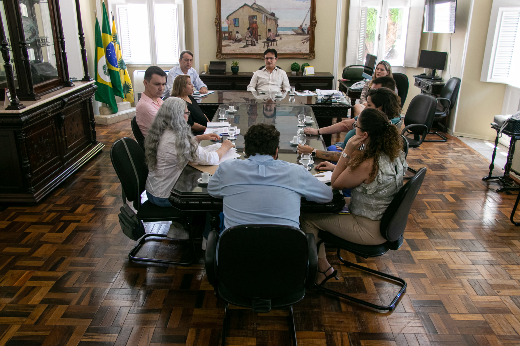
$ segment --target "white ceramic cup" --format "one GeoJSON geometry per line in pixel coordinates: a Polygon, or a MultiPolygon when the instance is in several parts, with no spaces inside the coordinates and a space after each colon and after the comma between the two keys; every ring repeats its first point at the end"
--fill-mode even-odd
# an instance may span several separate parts
{"type": "Polygon", "coordinates": [[[282,95],[282,93],[280,92],[278,92],[277,91],[276,96],[281,97],[282,95]]]}
{"type": "Polygon", "coordinates": [[[233,112],[235,110],[234,106],[230,105],[232,106],[229,106],[229,111],[233,112]]]}
{"type": "Polygon", "coordinates": [[[308,122],[312,122],[312,117],[310,116],[306,116],[305,121],[308,122]]]}
{"type": "Polygon", "coordinates": [[[207,172],[203,172],[201,176],[201,182],[204,183],[208,183],[210,178],[210,174],[207,172]]]}
{"type": "Polygon", "coordinates": [[[298,136],[294,136],[292,142],[294,143],[298,143],[298,136]]]}

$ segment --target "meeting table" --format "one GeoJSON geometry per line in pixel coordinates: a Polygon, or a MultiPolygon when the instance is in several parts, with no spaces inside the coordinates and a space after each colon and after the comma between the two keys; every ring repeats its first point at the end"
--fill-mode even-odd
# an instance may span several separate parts
{"type": "MultiPolygon", "coordinates": [[[[252,125],[263,123],[274,125],[280,133],[280,138],[278,159],[293,163],[300,164],[296,145],[291,143],[298,132],[304,126],[299,126],[298,114],[303,114],[313,120],[305,124],[306,127],[318,128],[312,108],[308,105],[296,103],[248,102],[221,103],[220,108],[228,110],[230,105],[234,107],[235,112],[226,112],[226,119],[219,120],[227,123],[231,126],[236,126],[239,132],[234,141],[237,152],[241,157],[237,159],[244,159],[244,135],[252,125]]],[[[209,195],[206,184],[199,184],[198,180],[202,176],[202,171],[188,164],[182,172],[172,190],[169,199],[174,207],[184,211],[197,213],[204,212],[210,212],[213,216],[212,224],[215,229],[218,224],[218,214],[223,210],[223,201],[209,195]]],[[[345,203],[342,193],[335,190],[333,199],[330,203],[321,204],[310,202],[302,198],[301,213],[332,213],[340,211],[345,203]]],[[[322,136],[300,136],[304,143],[320,150],[326,150],[322,136]]],[[[318,173],[313,169],[320,159],[315,159],[314,165],[308,166],[312,174],[318,173]]],[[[205,146],[214,144],[210,141],[202,141],[200,145],[205,146]]],[[[218,108],[213,118],[219,122],[218,108]]],[[[226,140],[227,136],[223,135],[221,140],[226,140]]]]}

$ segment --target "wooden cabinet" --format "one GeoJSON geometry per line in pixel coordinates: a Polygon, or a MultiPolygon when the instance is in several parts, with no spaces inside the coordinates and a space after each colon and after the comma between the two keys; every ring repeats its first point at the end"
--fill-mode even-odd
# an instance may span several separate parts
{"type": "Polygon", "coordinates": [[[84,75],[83,79],[75,85],[69,80],[65,43],[58,0],[2,0],[0,4],[4,8],[0,12],[0,49],[1,53],[0,88],[9,88],[10,104],[0,111],[0,183],[0,202],[38,202],[101,150],[105,146],[96,140],[95,124],[92,105],[92,100],[96,87],[89,76],[79,0],[75,0],[77,16],[78,32],[81,47],[84,75]]]}
{"type": "MultiPolygon", "coordinates": [[[[201,74],[200,77],[203,82],[207,85],[209,90],[247,90],[247,88],[253,75],[253,72],[239,72],[236,76],[229,72],[228,71],[225,75],[207,74],[201,74]]],[[[296,90],[309,90],[314,91],[317,89],[323,89],[328,90],[333,89],[333,74],[326,72],[318,72],[311,76],[293,76],[288,72],[288,76],[290,84],[295,86],[296,90]]]]}
{"type": "Polygon", "coordinates": [[[103,144],[97,142],[92,104],[92,97],[96,89],[94,82],[76,82],[77,86],[65,88],[47,95],[43,100],[25,103],[27,107],[21,110],[5,111],[0,112],[0,145],[2,149],[0,153],[0,202],[37,202],[45,196],[103,148],[103,144]]]}

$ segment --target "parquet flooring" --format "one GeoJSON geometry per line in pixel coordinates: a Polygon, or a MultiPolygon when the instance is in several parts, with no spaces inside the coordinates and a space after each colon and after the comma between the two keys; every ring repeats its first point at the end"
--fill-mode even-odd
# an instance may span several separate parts
{"type": "MultiPolygon", "coordinates": [[[[109,148],[114,141],[123,136],[131,136],[130,123],[97,127],[98,138],[108,147],[38,205],[0,205],[0,345],[51,345],[55,346],[94,345],[219,345],[224,303],[215,297],[205,276],[202,259],[190,267],[146,266],[128,262],[126,255],[134,244],[121,233],[117,217],[121,199],[120,185],[110,163],[109,148]]],[[[377,313],[339,299],[308,290],[305,299],[294,307],[297,334],[300,345],[326,346],[427,345],[520,345],[520,234],[508,219],[516,195],[496,194],[482,179],[489,163],[457,139],[451,138],[447,143],[425,143],[418,149],[411,149],[407,162],[413,167],[428,166],[428,173],[410,214],[403,247],[378,258],[368,260],[345,254],[347,259],[400,276],[408,282],[407,292],[393,313],[377,313]]],[[[231,330],[227,345],[290,345],[286,310],[257,315],[248,310],[235,308],[231,312],[231,330]]],[[[341,280],[329,286],[375,301],[388,299],[394,291],[391,286],[340,266],[331,252],[329,258],[340,272],[341,280]]],[[[157,242],[142,250],[169,257],[180,248],[176,245],[157,242]]],[[[168,224],[149,225],[155,232],[166,232],[168,224]]]]}

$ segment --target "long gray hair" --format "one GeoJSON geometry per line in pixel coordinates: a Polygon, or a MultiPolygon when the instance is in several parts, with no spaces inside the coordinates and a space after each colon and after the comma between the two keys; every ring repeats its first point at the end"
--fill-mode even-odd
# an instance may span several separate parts
{"type": "Polygon", "coordinates": [[[198,144],[192,134],[191,129],[184,118],[184,112],[186,108],[186,102],[180,98],[174,97],[170,97],[163,102],[157,113],[154,121],[149,130],[148,134],[145,139],[145,156],[149,171],[156,170],[157,160],[157,152],[160,140],[165,130],[170,129],[175,133],[175,149],[177,157],[181,164],[195,160],[198,144]]]}

